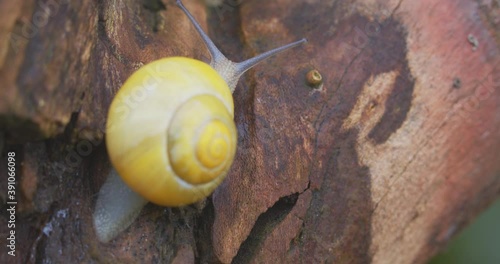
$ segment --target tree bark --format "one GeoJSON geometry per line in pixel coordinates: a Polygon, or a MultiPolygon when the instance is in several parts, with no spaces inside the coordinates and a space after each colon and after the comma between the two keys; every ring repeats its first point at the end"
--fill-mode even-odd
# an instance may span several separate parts
{"type": "Polygon", "coordinates": [[[110,243],[102,244],[96,240],[92,223],[92,213],[98,191],[111,167],[103,139],[107,110],[114,95],[128,76],[142,65],[162,57],[183,56],[208,61],[209,55],[201,40],[180,9],[170,0],[63,1],[12,1],[0,0],[0,123],[2,158],[0,163],[2,211],[0,219],[0,234],[9,235],[8,152],[16,153],[16,213],[15,217],[16,257],[1,250],[0,262],[9,263],[313,263],[424,263],[500,194],[500,2],[496,0],[348,1],[227,1],[209,9],[203,2],[184,0],[185,4],[229,59],[237,61],[304,37],[310,41],[304,46],[284,53],[264,62],[244,75],[234,93],[236,122],[239,140],[234,164],[222,185],[203,203],[183,208],[166,208],[149,204],[134,224],[110,243]],[[313,69],[322,75],[322,84],[313,88],[305,77],[313,69]]]}

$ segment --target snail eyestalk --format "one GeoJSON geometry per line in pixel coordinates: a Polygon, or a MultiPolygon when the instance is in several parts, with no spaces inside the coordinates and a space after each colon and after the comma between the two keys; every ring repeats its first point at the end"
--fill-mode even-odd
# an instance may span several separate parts
{"type": "Polygon", "coordinates": [[[175,1],[189,19],[203,40],[210,53],[212,58],[210,63],[211,67],[215,69],[227,83],[231,91],[233,93],[241,75],[254,66],[263,60],[289,49],[300,45],[308,41],[304,38],[295,42],[271,50],[239,63],[231,61],[223,55],[213,42],[203,30],[199,24],[185,7],[180,0],[175,1]]]}

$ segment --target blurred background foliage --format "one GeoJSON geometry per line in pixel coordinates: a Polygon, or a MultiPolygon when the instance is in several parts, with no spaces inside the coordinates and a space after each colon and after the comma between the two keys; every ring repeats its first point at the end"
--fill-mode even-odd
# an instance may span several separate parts
{"type": "Polygon", "coordinates": [[[432,259],[428,264],[469,264],[473,263],[486,264],[500,264],[500,199],[496,199],[498,200],[488,209],[483,213],[468,227],[451,242],[446,250],[432,259]]]}

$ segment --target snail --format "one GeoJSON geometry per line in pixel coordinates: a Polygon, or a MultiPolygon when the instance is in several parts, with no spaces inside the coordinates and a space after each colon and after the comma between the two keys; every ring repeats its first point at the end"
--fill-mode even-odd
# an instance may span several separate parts
{"type": "Polygon", "coordinates": [[[211,65],[194,59],[183,57],[172,57],[160,59],[145,65],[131,75],[122,86],[111,103],[106,124],[106,145],[113,168],[99,192],[93,217],[94,225],[98,239],[102,242],[108,242],[131,224],[139,214],[144,205],[150,202],[163,206],[183,206],[197,202],[210,195],[226,176],[230,168],[236,151],[237,133],[234,121],[234,108],[232,94],[241,75],[262,60],[278,53],[306,42],[306,38],[264,53],[240,63],[232,62],[221,53],[184,6],[181,1],[177,0],[177,4],[195,27],[211,54],[211,65]]]}

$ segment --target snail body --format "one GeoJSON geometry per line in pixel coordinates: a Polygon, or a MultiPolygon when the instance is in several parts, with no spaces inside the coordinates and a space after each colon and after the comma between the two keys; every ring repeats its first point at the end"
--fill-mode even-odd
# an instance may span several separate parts
{"type": "Polygon", "coordinates": [[[131,75],[117,93],[110,106],[106,128],[106,145],[113,167],[99,193],[93,217],[97,236],[101,242],[107,242],[131,224],[148,201],[163,206],[181,206],[197,202],[210,195],[226,176],[233,161],[237,145],[237,133],[234,121],[234,105],[232,95],[240,76],[247,70],[266,58],[306,42],[305,38],[264,53],[240,63],[232,62],[222,54],[179,0],[177,4],[188,17],[204,41],[212,57],[210,65],[194,59],[179,57],[162,58],[145,65],[131,75]]]}

